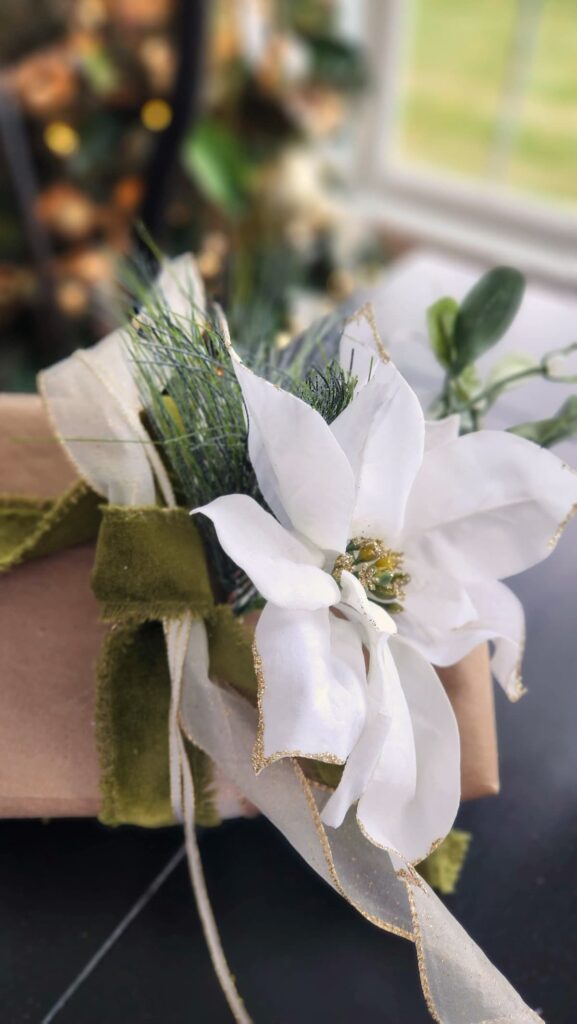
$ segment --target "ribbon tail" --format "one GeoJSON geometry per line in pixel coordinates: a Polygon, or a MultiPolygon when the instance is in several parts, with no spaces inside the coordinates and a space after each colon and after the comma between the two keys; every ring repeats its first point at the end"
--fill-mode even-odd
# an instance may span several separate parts
{"type": "Polygon", "coordinates": [[[221,770],[274,824],[314,870],[375,926],[415,942],[423,992],[432,1018],[444,1024],[536,1024],[542,1019],[530,1009],[487,958],[410,864],[393,851],[379,848],[367,840],[358,827],[354,810],[350,811],[339,829],[325,828],[320,816],[328,794],[313,787],[297,762],[290,758],[276,762],[256,777],[252,764],[252,754],[257,727],[257,713],[239,694],[211,682],[201,660],[186,657],[180,719],[184,734],[218,763],[221,770]]]}
{"type": "Polygon", "coordinates": [[[227,963],[209,898],[196,836],[195,821],[195,792],[193,776],[178,718],[185,661],[188,656],[208,673],[208,646],[204,624],[187,615],[182,620],[165,620],[164,625],[172,690],[169,724],[170,779],[172,804],[175,815],[184,825],[187,857],[192,887],[206,942],[214,969],[231,1012],[237,1024],[251,1024],[251,1019],[237,990],[233,976],[227,963]]]}
{"type": "Polygon", "coordinates": [[[251,1024],[251,1019],[237,990],[234,979],[225,957],[207,889],[195,829],[195,801],[193,777],[188,762],[182,735],[179,731],[179,742],[181,759],[184,806],[184,823],[187,857],[192,886],[208,949],[215,972],[236,1024],[251,1024]]]}
{"type": "Polygon", "coordinates": [[[165,620],[163,624],[171,684],[171,697],[169,713],[169,761],[171,806],[176,820],[180,822],[184,821],[183,790],[183,767],[186,760],[186,751],[182,756],[182,746],[178,719],[184,663],[192,626],[192,617],[189,613],[181,620],[165,620]]]}

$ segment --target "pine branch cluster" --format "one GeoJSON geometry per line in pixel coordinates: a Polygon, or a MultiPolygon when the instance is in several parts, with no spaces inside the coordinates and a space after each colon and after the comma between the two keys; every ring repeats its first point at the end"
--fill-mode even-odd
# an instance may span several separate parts
{"type": "MultiPolygon", "coordinates": [[[[266,508],[248,453],[248,425],[242,395],[216,310],[192,310],[189,317],[177,316],[158,291],[149,286],[138,313],[132,320],[128,332],[128,343],[141,398],[145,423],[155,443],[159,446],[179,503],[189,508],[196,508],[226,494],[237,493],[247,494],[266,508]]],[[[333,360],[328,360],[322,350],[322,339],[331,325],[324,324],[303,335],[291,354],[277,349],[273,341],[259,344],[255,361],[245,351],[242,358],[264,376],[306,401],[330,423],[351,401],[356,381],[333,360]]],[[[232,601],[239,611],[257,597],[247,579],[222,551],[210,522],[200,516],[198,521],[214,575],[219,599],[232,601]]]]}

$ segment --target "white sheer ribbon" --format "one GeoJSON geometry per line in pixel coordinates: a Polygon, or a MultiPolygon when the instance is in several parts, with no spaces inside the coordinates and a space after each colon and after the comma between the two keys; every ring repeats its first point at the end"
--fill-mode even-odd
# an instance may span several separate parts
{"type": "MultiPolygon", "coordinates": [[[[184,818],[191,879],[214,967],[236,1022],[247,1024],[249,1019],[225,960],[206,890],[194,828],[194,789],[178,721],[178,711],[185,733],[215,761],[220,772],[273,822],[317,873],[375,925],[415,942],[425,1000],[434,1019],[448,1024],[527,1024],[541,1019],[528,1008],[415,871],[398,854],[375,847],[360,832],[352,811],[339,829],[325,829],[318,814],[328,794],[312,788],[294,759],[280,760],[255,777],[251,759],[257,727],[256,712],[240,695],[209,680],[207,640],[204,625],[187,617],[181,621],[164,623],[172,685],[170,726],[171,790],[175,815],[184,818]]],[[[120,334],[116,333],[90,351],[79,353],[42,374],[40,384],[56,431],[83,477],[99,493],[117,505],[153,504],[158,489],[167,505],[174,506],[174,495],[160,458],[140,422],[138,396],[120,334]]]]}
{"type": "Polygon", "coordinates": [[[256,711],[235,692],[211,682],[208,675],[208,651],[204,623],[194,622],[185,664],[181,717],[184,732],[219,764],[221,771],[235,781],[249,799],[270,819],[317,873],[373,924],[415,942],[424,996],[433,1019],[448,1024],[525,1024],[539,1020],[461,927],[422,878],[397,853],[376,848],[359,831],[353,811],[338,830],[323,827],[319,812],[328,795],[310,784],[295,760],[278,761],[256,776],[251,760],[257,725],[256,711]]]}

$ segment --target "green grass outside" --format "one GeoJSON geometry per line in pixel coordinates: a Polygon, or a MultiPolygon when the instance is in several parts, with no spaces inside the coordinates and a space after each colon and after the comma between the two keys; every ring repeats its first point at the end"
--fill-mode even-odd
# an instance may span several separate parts
{"type": "MultiPolygon", "coordinates": [[[[400,152],[411,161],[438,169],[447,169],[477,180],[493,175],[499,111],[518,10],[523,5],[517,0],[413,0],[412,28],[399,137],[400,152]]],[[[519,127],[498,178],[502,184],[560,201],[577,201],[577,0],[542,0],[542,16],[519,127]]]]}

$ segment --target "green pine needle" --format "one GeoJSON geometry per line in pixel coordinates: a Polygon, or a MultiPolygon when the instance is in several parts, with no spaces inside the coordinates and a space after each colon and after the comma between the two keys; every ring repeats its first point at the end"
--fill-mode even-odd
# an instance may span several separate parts
{"type": "Polygon", "coordinates": [[[341,368],[339,364],[333,361],[327,364],[324,370],[313,367],[308,373],[304,381],[298,387],[295,393],[323,416],[327,423],[331,424],[349,404],[353,396],[357,378],[352,377],[341,368]]]}
{"type": "MultiPolygon", "coordinates": [[[[140,311],[128,327],[129,348],[142,401],[144,421],[154,441],[159,445],[179,503],[191,509],[207,504],[220,496],[235,493],[247,494],[266,508],[248,453],[248,426],[242,395],[216,313],[196,311],[190,318],[176,317],[158,290],[143,282],[140,311]]],[[[356,382],[333,361],[328,363],[319,353],[319,332],[307,332],[290,356],[275,349],[274,341],[258,347],[256,371],[305,400],[330,423],[350,403],[356,382]],[[313,353],[321,362],[321,366],[310,369],[313,353]]],[[[257,596],[246,578],[221,550],[213,528],[205,516],[198,519],[214,576],[218,600],[232,600],[239,611],[257,596]]],[[[254,365],[249,353],[242,354],[248,365],[254,365]]]]}

